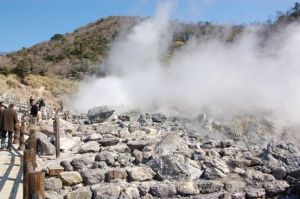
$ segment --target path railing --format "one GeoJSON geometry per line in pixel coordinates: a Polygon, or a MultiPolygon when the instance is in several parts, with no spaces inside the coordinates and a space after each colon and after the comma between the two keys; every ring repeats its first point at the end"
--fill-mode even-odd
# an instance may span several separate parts
{"type": "MultiPolygon", "coordinates": [[[[37,120],[37,118],[30,118],[26,120],[22,119],[20,131],[20,135],[19,150],[24,150],[23,161],[23,199],[40,198],[45,198],[45,173],[42,171],[36,171],[36,165],[37,167],[36,158],[37,151],[36,132],[36,128],[31,127],[37,120]],[[25,144],[25,135],[29,136],[25,144]],[[30,129],[28,133],[30,134],[26,133],[26,129],[30,129]],[[27,122],[28,126],[26,128],[27,122]]],[[[60,158],[60,146],[59,123],[59,117],[56,116],[53,120],[53,127],[55,135],[56,141],[56,158],[60,158]]]]}

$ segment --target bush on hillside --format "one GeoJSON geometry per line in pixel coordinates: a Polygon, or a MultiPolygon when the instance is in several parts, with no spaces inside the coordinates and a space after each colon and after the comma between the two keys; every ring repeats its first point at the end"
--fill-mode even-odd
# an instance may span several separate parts
{"type": "Polygon", "coordinates": [[[24,61],[19,62],[14,70],[14,73],[19,77],[23,79],[30,74],[31,74],[31,68],[29,62],[25,60],[22,60],[24,61]]]}

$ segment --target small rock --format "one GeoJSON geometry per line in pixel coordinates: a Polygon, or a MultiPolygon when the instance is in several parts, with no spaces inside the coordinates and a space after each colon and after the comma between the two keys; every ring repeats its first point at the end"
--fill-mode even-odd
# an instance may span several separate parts
{"type": "Polygon", "coordinates": [[[109,170],[105,175],[106,177],[106,181],[110,182],[113,181],[122,179],[126,179],[127,177],[127,173],[125,169],[111,169],[113,170],[109,170]]]}
{"type": "Polygon", "coordinates": [[[93,198],[96,199],[118,199],[121,191],[121,187],[117,185],[113,184],[98,184],[91,187],[91,188],[93,192],[93,198]]]}
{"type": "Polygon", "coordinates": [[[118,144],[119,140],[118,138],[104,138],[98,141],[98,143],[102,146],[107,147],[105,146],[110,146],[118,144]]]}
{"type": "Polygon", "coordinates": [[[100,148],[99,144],[95,141],[92,141],[88,142],[82,145],[79,150],[80,153],[86,153],[93,152],[91,153],[99,152],[100,148]]]}
{"type": "Polygon", "coordinates": [[[246,197],[251,199],[254,198],[261,198],[265,196],[266,194],[265,189],[261,188],[248,187],[244,190],[246,193],[246,197]]]}
{"type": "Polygon", "coordinates": [[[52,178],[46,179],[45,180],[45,190],[52,190],[57,192],[61,191],[59,190],[62,189],[62,183],[61,179],[53,177],[52,178]]]}
{"type": "Polygon", "coordinates": [[[142,162],[143,158],[143,153],[140,151],[136,149],[133,151],[133,154],[135,158],[135,162],[136,164],[140,164],[142,162]]]}
{"type": "Polygon", "coordinates": [[[267,192],[268,195],[270,196],[274,196],[279,194],[280,193],[284,192],[289,186],[289,184],[285,181],[281,181],[277,180],[279,181],[265,182],[264,182],[263,186],[267,192]]]}
{"type": "Polygon", "coordinates": [[[204,181],[200,181],[198,184],[199,189],[200,193],[205,194],[217,192],[221,190],[221,188],[222,190],[224,186],[221,182],[210,180],[206,180],[204,181]]]}
{"type": "Polygon", "coordinates": [[[46,190],[45,193],[45,199],[63,199],[63,195],[60,194],[55,191],[51,190],[46,190]]]}
{"type": "Polygon", "coordinates": [[[184,182],[178,183],[177,187],[176,185],[177,191],[177,193],[181,195],[194,195],[199,194],[199,190],[197,184],[194,183],[194,182],[188,181],[190,182],[184,182]]]}
{"type": "Polygon", "coordinates": [[[63,184],[69,186],[75,185],[81,183],[83,181],[81,175],[80,176],[79,172],[73,171],[65,171],[67,172],[63,172],[59,174],[60,179],[61,179],[63,184]]]}
{"type": "Polygon", "coordinates": [[[88,161],[82,158],[74,158],[70,163],[75,171],[78,171],[83,169],[86,168],[89,163],[88,161]]]}
{"type": "Polygon", "coordinates": [[[67,194],[66,193],[65,199],[91,199],[92,197],[92,193],[89,187],[83,187],[76,189],[77,190],[71,192],[67,194]]]}
{"type": "Polygon", "coordinates": [[[63,160],[60,164],[63,168],[64,166],[64,170],[67,171],[73,171],[73,168],[69,161],[64,160],[64,162],[63,160]]]}
{"type": "Polygon", "coordinates": [[[164,114],[160,113],[154,113],[152,116],[152,121],[154,122],[161,123],[165,122],[165,121],[167,118],[164,114]]]}
{"type": "Polygon", "coordinates": [[[165,184],[158,184],[151,186],[150,191],[150,193],[154,196],[164,198],[168,198],[173,196],[176,195],[177,191],[176,193],[176,187],[174,185],[170,184],[169,184],[163,183],[165,184]]]}
{"type": "Polygon", "coordinates": [[[153,178],[155,174],[151,168],[146,166],[141,166],[143,167],[135,167],[127,170],[128,174],[129,177],[131,181],[142,181],[149,180],[153,179],[153,178]]]}
{"type": "Polygon", "coordinates": [[[114,165],[115,161],[115,160],[111,152],[105,151],[103,151],[101,152],[95,156],[95,161],[99,161],[97,162],[104,161],[106,163],[108,163],[106,164],[110,166],[114,165]]]}
{"type": "Polygon", "coordinates": [[[81,175],[83,180],[83,183],[86,185],[90,185],[99,183],[104,181],[105,177],[105,172],[101,169],[89,169],[81,171],[81,175]]]}

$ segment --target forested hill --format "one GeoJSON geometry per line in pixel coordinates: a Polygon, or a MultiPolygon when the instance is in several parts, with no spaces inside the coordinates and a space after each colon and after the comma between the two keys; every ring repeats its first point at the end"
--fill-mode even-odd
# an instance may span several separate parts
{"type": "MultiPolygon", "coordinates": [[[[46,76],[56,76],[65,77],[73,79],[79,79],[86,75],[97,72],[101,75],[101,69],[99,70],[100,65],[105,62],[111,45],[116,38],[122,34],[126,34],[136,24],[145,19],[140,17],[113,16],[104,18],[77,29],[71,33],[62,34],[58,33],[52,36],[49,41],[42,42],[29,48],[23,48],[18,51],[0,55],[0,73],[6,75],[11,73],[15,73],[20,76],[24,77],[30,74],[46,76]]],[[[213,37],[219,37],[226,42],[230,42],[236,38],[239,34],[243,32],[244,25],[238,25],[230,27],[230,31],[228,31],[228,26],[218,25],[207,22],[202,22],[191,24],[187,24],[175,21],[171,25],[174,32],[173,43],[171,51],[185,44],[191,37],[195,37],[199,39],[209,39],[213,37]]],[[[300,15],[300,4],[296,3],[288,12],[278,13],[278,17],[274,22],[262,24],[266,27],[266,35],[270,34],[285,25],[295,21],[300,15]]]]}

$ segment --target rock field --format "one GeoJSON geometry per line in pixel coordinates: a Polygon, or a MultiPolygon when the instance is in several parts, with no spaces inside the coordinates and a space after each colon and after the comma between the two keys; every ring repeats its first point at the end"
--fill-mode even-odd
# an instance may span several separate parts
{"type": "Polygon", "coordinates": [[[275,128],[271,122],[245,115],[237,117],[226,123],[216,121],[203,114],[191,119],[181,116],[172,116],[159,113],[145,113],[133,112],[118,114],[106,107],[100,107],[90,110],[87,115],[70,114],[68,121],[60,119],[61,147],[61,159],[55,159],[55,150],[53,134],[52,121],[41,121],[37,127],[37,148],[39,156],[38,161],[39,168],[48,172],[45,184],[46,192],[46,198],[57,199],[63,198],[72,199],[76,198],[85,199],[118,199],[185,198],[203,199],[226,198],[238,199],[249,198],[300,198],[300,155],[298,147],[287,140],[270,139],[267,135],[271,135],[275,128]],[[49,175],[49,170],[54,168],[62,168],[62,172],[57,175],[49,175]]]}

